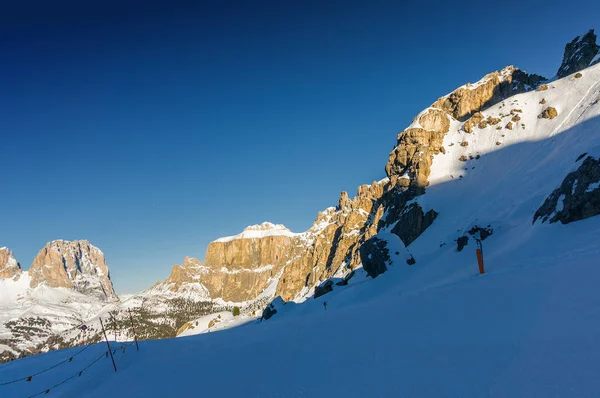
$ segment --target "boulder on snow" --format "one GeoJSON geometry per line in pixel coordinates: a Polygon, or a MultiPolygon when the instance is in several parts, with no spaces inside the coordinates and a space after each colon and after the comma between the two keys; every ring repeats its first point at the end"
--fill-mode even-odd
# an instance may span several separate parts
{"type": "Polygon", "coordinates": [[[487,118],[487,120],[488,124],[493,125],[495,125],[501,122],[501,119],[499,118],[491,117],[491,116],[487,118]]]}
{"type": "Polygon", "coordinates": [[[409,261],[412,257],[408,252],[401,239],[395,233],[379,233],[363,243],[359,250],[363,267],[367,274],[373,278],[387,271],[387,267],[391,265],[398,264],[409,261]]]}
{"type": "Polygon", "coordinates": [[[484,117],[482,113],[480,112],[476,112],[465,122],[463,126],[463,130],[468,133],[472,133],[473,129],[473,127],[477,125],[482,121],[484,117]]]}
{"type": "Polygon", "coordinates": [[[551,193],[534,215],[533,224],[541,217],[542,223],[549,221],[549,223],[560,222],[564,224],[585,219],[600,214],[600,159],[588,156],[582,163],[577,170],[568,174],[563,181],[560,187],[551,193]]]}
{"type": "Polygon", "coordinates": [[[574,75],[574,78],[578,79],[582,77],[583,76],[582,73],[578,72],[574,75]]]}
{"type": "Polygon", "coordinates": [[[539,118],[552,119],[559,115],[558,114],[557,110],[553,107],[550,106],[543,110],[542,113],[537,117],[539,118]]]}
{"type": "Polygon", "coordinates": [[[457,249],[459,252],[463,250],[463,249],[468,243],[469,238],[466,236],[461,236],[456,240],[457,244],[457,249]]]}
{"type": "Polygon", "coordinates": [[[387,271],[387,266],[390,261],[389,250],[387,246],[387,241],[381,239],[375,236],[364,242],[360,249],[360,255],[363,267],[367,274],[373,278],[387,271]]]}

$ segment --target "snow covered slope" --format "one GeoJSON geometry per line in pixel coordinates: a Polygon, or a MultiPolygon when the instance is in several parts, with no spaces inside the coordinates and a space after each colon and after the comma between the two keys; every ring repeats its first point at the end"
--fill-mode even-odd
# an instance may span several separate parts
{"type": "MultiPolygon", "coordinates": [[[[596,263],[598,253],[591,251],[600,237],[600,222],[589,218],[578,225],[545,225],[539,239],[557,247],[550,255],[575,245],[583,250],[566,252],[563,259],[544,259],[522,264],[518,261],[490,264],[488,274],[478,277],[472,254],[451,262],[450,258],[416,267],[394,266],[384,275],[373,280],[365,280],[303,304],[285,304],[291,307],[269,320],[221,332],[176,339],[142,342],[140,352],[116,350],[117,374],[113,370],[109,359],[103,358],[79,376],[51,390],[54,397],[125,397],[136,396],[155,397],[193,395],[284,397],[360,396],[453,397],[532,397],[594,397],[600,388],[596,370],[600,365],[600,344],[597,339],[600,328],[600,297],[596,293],[600,272],[596,263]],[[435,287],[426,288],[422,280],[439,280],[440,272],[454,277],[435,287]],[[326,311],[321,304],[325,299],[328,303],[326,311]]],[[[103,354],[106,345],[98,344],[66,364],[26,382],[0,387],[6,396],[26,396],[42,391],[71,376],[103,354]]],[[[73,355],[78,348],[19,360],[0,367],[0,382],[27,375],[73,355]]],[[[519,259],[520,250],[511,256],[519,259]]]]}

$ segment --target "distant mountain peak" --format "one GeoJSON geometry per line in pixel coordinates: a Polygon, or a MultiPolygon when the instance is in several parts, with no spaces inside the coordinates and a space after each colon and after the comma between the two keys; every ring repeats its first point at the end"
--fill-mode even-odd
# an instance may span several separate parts
{"type": "Polygon", "coordinates": [[[258,239],[270,236],[286,236],[291,237],[299,235],[292,232],[282,224],[276,224],[269,222],[264,222],[260,224],[252,225],[247,227],[238,235],[223,237],[216,240],[213,242],[224,243],[239,239],[258,239]]]}
{"type": "Polygon", "coordinates": [[[82,293],[92,295],[104,300],[117,298],[110,279],[110,273],[104,255],[100,249],[94,246],[87,240],[68,241],[64,240],[56,240],[46,244],[35,258],[28,272],[31,278],[30,286],[34,288],[41,285],[73,289],[82,293]]]}
{"type": "Polygon", "coordinates": [[[287,229],[283,224],[276,224],[266,221],[264,223],[247,226],[244,230],[245,231],[256,231],[277,230],[284,230],[289,231],[288,227],[287,229]]]}
{"type": "Polygon", "coordinates": [[[19,263],[14,259],[12,252],[6,247],[2,247],[0,250],[0,279],[12,279],[17,277],[23,272],[21,268],[19,263]]]}

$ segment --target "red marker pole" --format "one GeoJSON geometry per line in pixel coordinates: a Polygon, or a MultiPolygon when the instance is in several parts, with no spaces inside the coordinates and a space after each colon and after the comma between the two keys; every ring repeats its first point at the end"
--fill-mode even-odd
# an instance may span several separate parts
{"type": "Polygon", "coordinates": [[[476,250],[476,254],[478,262],[479,272],[480,274],[484,274],[485,273],[484,268],[483,255],[482,248],[482,244],[480,240],[478,238],[477,243],[478,248],[476,250]]]}

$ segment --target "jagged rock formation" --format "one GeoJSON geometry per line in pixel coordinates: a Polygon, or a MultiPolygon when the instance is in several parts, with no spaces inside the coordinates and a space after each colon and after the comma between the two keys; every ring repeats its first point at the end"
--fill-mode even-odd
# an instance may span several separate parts
{"type": "Polygon", "coordinates": [[[281,296],[285,300],[290,300],[302,293],[306,293],[329,278],[349,272],[360,263],[359,248],[362,243],[377,233],[377,225],[385,210],[379,204],[379,199],[389,181],[385,179],[378,182],[374,182],[370,185],[363,185],[358,190],[358,195],[350,200],[346,192],[342,192],[337,206],[329,208],[319,214],[310,229],[296,238],[296,243],[277,286],[276,294],[281,296]]]}
{"type": "Polygon", "coordinates": [[[75,290],[82,293],[95,296],[103,300],[111,300],[117,297],[110,279],[110,274],[102,251],[85,240],[69,241],[58,240],[49,243],[41,250],[35,258],[28,272],[31,279],[30,286],[34,288],[41,285],[56,288],[60,287],[75,290]]]}
{"type": "Polygon", "coordinates": [[[585,219],[600,214],[600,159],[598,159],[588,156],[582,163],[577,170],[567,175],[559,188],[552,192],[537,211],[534,216],[533,223],[541,218],[542,222],[554,223],[559,221],[564,224],[585,219]]]}
{"type": "Polygon", "coordinates": [[[21,268],[19,263],[14,259],[12,252],[8,250],[8,248],[4,247],[0,249],[0,279],[17,279],[23,272],[21,268]]]}
{"type": "Polygon", "coordinates": [[[468,84],[437,100],[431,107],[441,109],[459,121],[465,121],[474,113],[485,109],[513,95],[533,89],[537,88],[540,83],[546,79],[539,75],[533,74],[531,75],[512,66],[507,66],[499,72],[497,71],[489,74],[475,84],[468,84]]]}
{"type": "Polygon", "coordinates": [[[568,75],[578,72],[600,61],[600,47],[596,43],[596,37],[593,28],[584,35],[576,37],[576,38],[566,45],[562,63],[557,72],[557,77],[561,78],[568,75]]]}

